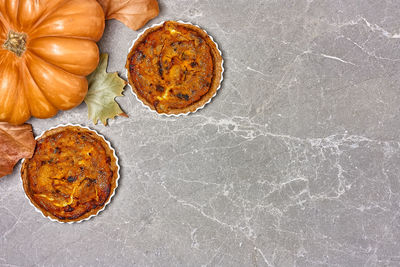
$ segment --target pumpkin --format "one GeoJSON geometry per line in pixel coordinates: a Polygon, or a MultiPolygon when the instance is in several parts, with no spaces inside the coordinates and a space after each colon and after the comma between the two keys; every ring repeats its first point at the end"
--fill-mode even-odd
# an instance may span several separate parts
{"type": "Polygon", "coordinates": [[[97,68],[99,60],[99,50],[96,43],[102,36],[105,25],[105,19],[103,10],[99,3],[95,0],[0,0],[0,120],[14,124],[22,124],[32,116],[39,118],[48,118],[53,116],[60,110],[67,110],[75,107],[83,101],[88,89],[88,83],[85,77],[97,68]]]}

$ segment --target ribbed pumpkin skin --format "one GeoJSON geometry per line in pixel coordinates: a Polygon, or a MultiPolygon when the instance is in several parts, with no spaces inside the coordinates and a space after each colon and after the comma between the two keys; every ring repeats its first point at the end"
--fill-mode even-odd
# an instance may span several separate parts
{"type": "Polygon", "coordinates": [[[75,107],[83,101],[88,89],[86,76],[96,69],[99,59],[99,51],[96,43],[102,36],[105,25],[105,21],[103,9],[96,0],[0,0],[0,120],[14,124],[22,124],[32,116],[40,118],[48,118],[53,116],[60,110],[67,110],[75,107]],[[5,44],[9,38],[10,31],[14,33],[25,34],[26,49],[20,56],[6,48],[5,44]]]}

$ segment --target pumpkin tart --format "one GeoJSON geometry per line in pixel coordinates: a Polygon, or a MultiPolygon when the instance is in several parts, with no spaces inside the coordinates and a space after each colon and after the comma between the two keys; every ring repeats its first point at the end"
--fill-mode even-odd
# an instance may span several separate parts
{"type": "Polygon", "coordinates": [[[101,136],[91,130],[77,126],[63,126],[48,131],[38,138],[36,147],[33,157],[24,161],[21,171],[21,175],[25,192],[32,204],[46,216],[61,222],[75,222],[83,220],[97,214],[110,200],[117,186],[119,168],[114,151],[101,136]]]}
{"type": "Polygon", "coordinates": [[[168,21],[148,29],[137,39],[128,55],[126,66],[129,82],[134,92],[141,101],[151,109],[162,114],[171,114],[175,115],[192,112],[205,105],[216,93],[220,85],[223,70],[221,54],[216,44],[206,32],[200,28],[191,24],[172,21],[168,21]]]}

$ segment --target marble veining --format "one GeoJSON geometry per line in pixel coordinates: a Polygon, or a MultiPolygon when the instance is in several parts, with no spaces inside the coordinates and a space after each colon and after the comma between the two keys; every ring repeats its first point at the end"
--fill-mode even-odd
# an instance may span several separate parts
{"type": "MultiPolygon", "coordinates": [[[[87,117],[85,104],[47,120],[31,119],[35,134],[61,123],[77,123],[94,128],[112,143],[120,159],[121,171],[120,185],[112,201],[100,215],[80,224],[66,225],[56,223],[44,218],[31,207],[24,196],[18,164],[14,173],[0,180],[0,266],[305,266],[400,266],[400,73],[400,6],[398,1],[278,0],[219,1],[215,0],[160,0],[161,14],[148,25],[170,19],[188,21],[201,26],[214,37],[223,52],[225,63],[224,83],[217,96],[204,109],[185,117],[169,118],[151,113],[140,104],[129,90],[117,99],[129,117],[110,121],[110,126],[93,125],[87,117]]],[[[99,44],[101,50],[110,54],[109,71],[117,71],[124,77],[125,59],[131,42],[138,34],[116,21],[109,21],[103,38],[99,44]]]]}

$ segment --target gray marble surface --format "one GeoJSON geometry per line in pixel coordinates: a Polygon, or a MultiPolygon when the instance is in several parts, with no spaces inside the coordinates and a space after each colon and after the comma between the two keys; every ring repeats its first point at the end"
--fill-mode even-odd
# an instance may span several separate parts
{"type": "MultiPolygon", "coordinates": [[[[36,134],[60,123],[78,123],[92,127],[106,136],[116,149],[122,166],[120,185],[112,202],[99,216],[80,224],[69,225],[59,224],[44,218],[29,205],[22,188],[18,164],[14,173],[0,180],[0,266],[7,266],[331,266],[400,266],[400,73],[400,0],[245,0],[225,1],[161,0],[161,14],[149,24],[168,19],[179,19],[199,24],[215,38],[223,51],[226,69],[224,83],[216,98],[204,109],[190,116],[179,118],[167,118],[148,112],[134,97],[129,89],[118,101],[131,118],[117,118],[107,127],[92,124],[87,118],[87,109],[85,104],[47,120],[30,119],[36,134]]],[[[123,72],[128,47],[137,34],[115,21],[110,21],[100,45],[101,50],[110,54],[109,71],[123,72]]]]}

